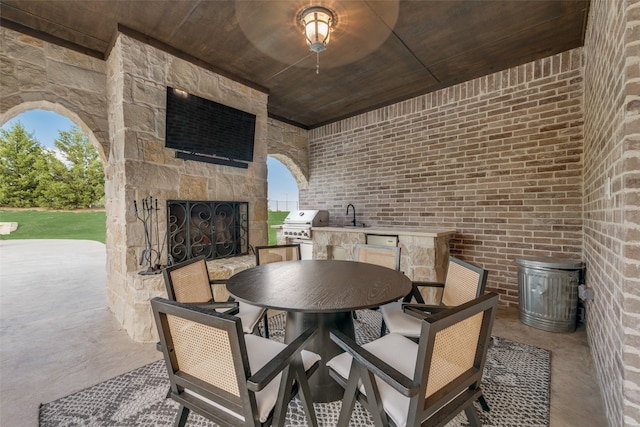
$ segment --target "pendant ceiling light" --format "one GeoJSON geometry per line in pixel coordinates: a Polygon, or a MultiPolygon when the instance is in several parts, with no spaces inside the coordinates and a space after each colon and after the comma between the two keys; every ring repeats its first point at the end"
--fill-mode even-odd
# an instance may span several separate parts
{"type": "Polygon", "coordinates": [[[319,53],[325,50],[330,38],[330,34],[334,21],[334,14],[329,10],[320,6],[314,6],[306,9],[301,13],[300,22],[304,29],[304,34],[308,45],[311,51],[317,53],[316,70],[317,75],[319,72],[319,53]]]}

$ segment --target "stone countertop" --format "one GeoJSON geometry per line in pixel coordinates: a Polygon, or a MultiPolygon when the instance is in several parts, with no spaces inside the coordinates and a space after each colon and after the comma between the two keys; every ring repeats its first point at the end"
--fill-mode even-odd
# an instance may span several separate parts
{"type": "Polygon", "coordinates": [[[456,230],[452,229],[429,227],[414,228],[392,227],[357,227],[349,226],[335,227],[329,226],[327,227],[312,227],[313,232],[333,232],[346,233],[344,232],[384,235],[403,235],[429,237],[438,237],[455,234],[456,230]]]}

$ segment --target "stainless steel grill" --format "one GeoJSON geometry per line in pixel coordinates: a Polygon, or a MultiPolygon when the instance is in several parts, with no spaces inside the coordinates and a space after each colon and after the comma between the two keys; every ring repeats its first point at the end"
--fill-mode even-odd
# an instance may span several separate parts
{"type": "Polygon", "coordinates": [[[290,212],[284,220],[283,229],[284,236],[288,238],[297,239],[311,240],[312,227],[317,227],[328,226],[329,220],[329,212],[325,210],[296,210],[290,212]]]}

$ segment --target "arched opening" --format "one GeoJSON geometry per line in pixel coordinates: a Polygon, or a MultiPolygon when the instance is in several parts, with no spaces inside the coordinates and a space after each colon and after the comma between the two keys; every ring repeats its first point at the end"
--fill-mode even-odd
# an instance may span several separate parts
{"type": "Polygon", "coordinates": [[[93,131],[77,114],[58,104],[47,101],[32,101],[22,103],[11,108],[0,116],[0,125],[3,129],[19,120],[23,122],[28,121],[39,128],[36,137],[40,137],[39,132],[43,132],[43,135],[48,138],[54,133],[57,134],[57,129],[63,130],[67,130],[74,125],[81,129],[96,150],[105,167],[108,159],[105,149],[96,137],[93,131]]]}
{"type": "Polygon", "coordinates": [[[298,209],[298,195],[299,190],[298,185],[293,175],[287,166],[279,160],[272,156],[268,156],[267,160],[268,178],[268,190],[269,210],[276,211],[289,211],[298,209]]]}
{"type": "MultiPolygon", "coordinates": [[[[101,146],[76,116],[62,108],[64,114],[54,111],[53,104],[42,102],[21,104],[3,115],[2,136],[4,141],[21,138],[22,142],[13,149],[6,152],[15,156],[12,160],[5,157],[5,164],[1,172],[8,189],[19,181],[10,177],[12,165],[27,162],[34,175],[29,179],[37,182],[37,186],[30,186],[29,182],[20,185],[20,191],[11,192],[3,191],[1,204],[6,208],[37,208],[64,210],[93,209],[95,214],[75,216],[69,225],[69,236],[64,235],[64,224],[68,222],[60,218],[50,218],[53,222],[49,230],[42,230],[42,235],[35,229],[30,229],[28,236],[23,234],[24,227],[20,227],[13,238],[62,238],[96,240],[105,243],[106,237],[106,222],[104,190],[105,179],[104,168],[105,158],[101,154],[101,146]],[[25,109],[29,106],[50,107],[46,109],[37,108],[25,109]],[[27,149],[33,151],[23,159],[27,149]]],[[[29,217],[22,218],[23,222],[38,221],[36,213],[29,217]]],[[[54,213],[63,217],[64,213],[54,213]]]]}
{"type": "Polygon", "coordinates": [[[298,197],[299,191],[298,184],[290,170],[284,163],[272,156],[267,156],[267,168],[268,172],[267,176],[268,186],[268,226],[269,244],[273,245],[277,243],[276,230],[270,227],[274,225],[282,224],[284,219],[291,210],[297,210],[299,201],[298,197]]]}

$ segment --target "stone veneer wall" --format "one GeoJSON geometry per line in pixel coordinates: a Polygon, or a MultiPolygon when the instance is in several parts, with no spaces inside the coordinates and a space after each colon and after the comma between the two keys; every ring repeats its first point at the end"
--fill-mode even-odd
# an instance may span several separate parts
{"type": "Polygon", "coordinates": [[[457,229],[451,248],[452,254],[489,270],[487,289],[501,293],[502,304],[517,305],[518,297],[516,258],[524,256],[549,256],[582,257],[582,50],[577,49],[473,80],[318,128],[310,131],[310,172],[309,189],[300,191],[301,208],[330,210],[331,225],[345,225],[348,221],[345,210],[348,203],[355,204],[358,221],[373,226],[439,227],[457,229]]]}
{"type": "Polygon", "coordinates": [[[160,200],[160,235],[164,234],[166,218],[164,202],[171,199],[194,200],[246,201],[249,205],[250,244],[255,246],[267,242],[266,156],[267,152],[267,95],[192,64],[123,34],[119,34],[107,60],[107,93],[111,142],[109,164],[113,171],[105,190],[107,203],[107,291],[108,305],[133,339],[152,342],[157,337],[148,300],[156,296],[166,295],[162,280],[139,275],[141,254],[144,242],[142,224],[134,216],[133,201],[152,196],[160,200]],[[166,86],[177,87],[191,93],[256,115],[254,161],[245,169],[176,159],[173,150],[164,148],[166,95],[166,86]]]}
{"type": "Polygon", "coordinates": [[[0,26],[0,125],[21,113],[33,109],[41,109],[53,111],[70,118],[81,128],[96,147],[103,161],[107,161],[109,145],[105,89],[105,62],[6,28],[0,26]]]}
{"type": "Polygon", "coordinates": [[[587,284],[595,290],[595,299],[586,304],[589,319],[587,326],[589,339],[610,426],[640,426],[640,183],[640,35],[640,1],[615,1],[595,0],[591,3],[585,46],[584,180],[584,253],[587,269],[587,284]],[[611,179],[611,198],[607,197],[607,178],[611,179]]]}

